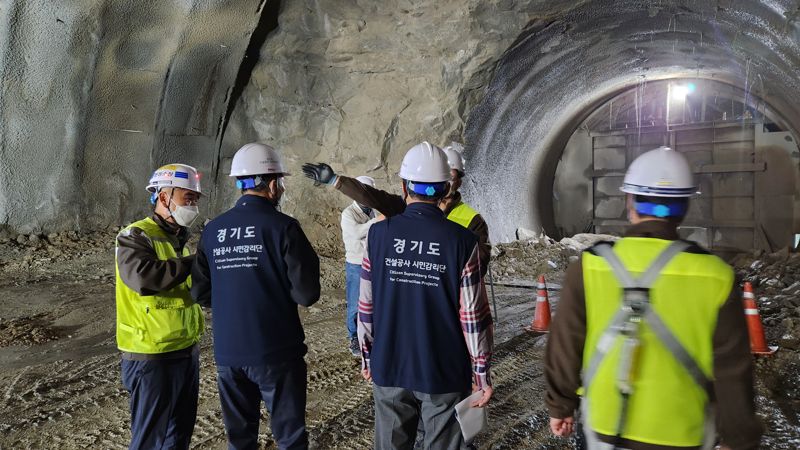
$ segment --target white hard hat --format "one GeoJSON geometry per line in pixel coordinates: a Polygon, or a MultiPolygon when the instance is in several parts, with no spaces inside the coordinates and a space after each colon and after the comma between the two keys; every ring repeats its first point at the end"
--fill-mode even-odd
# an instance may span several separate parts
{"type": "Polygon", "coordinates": [[[455,142],[451,142],[451,144],[445,147],[444,147],[443,151],[446,153],[450,169],[460,171],[458,172],[464,173],[463,145],[459,143],[455,142]]]}
{"type": "Polygon", "coordinates": [[[684,156],[668,147],[662,147],[646,152],[634,160],[626,173],[621,191],[630,194],[657,197],[690,197],[698,193],[690,165],[684,156]]]}
{"type": "Polygon", "coordinates": [[[447,162],[447,155],[440,148],[425,141],[409,149],[402,162],[401,168],[398,174],[402,179],[412,181],[427,183],[442,183],[451,180],[450,168],[447,162]]]}
{"type": "Polygon", "coordinates": [[[284,168],[280,154],[271,146],[259,143],[249,143],[240,148],[233,157],[230,175],[232,177],[242,177],[273,174],[290,175],[284,168]]]}
{"type": "Polygon", "coordinates": [[[373,178],[368,176],[362,175],[363,176],[359,176],[355,179],[363,184],[373,187],[375,186],[375,182],[373,178]]]}
{"type": "Polygon", "coordinates": [[[176,187],[190,190],[201,194],[200,179],[200,175],[194,167],[188,165],[175,163],[177,164],[170,164],[159,167],[153,174],[150,179],[146,188],[149,192],[154,193],[164,188],[176,187]]]}

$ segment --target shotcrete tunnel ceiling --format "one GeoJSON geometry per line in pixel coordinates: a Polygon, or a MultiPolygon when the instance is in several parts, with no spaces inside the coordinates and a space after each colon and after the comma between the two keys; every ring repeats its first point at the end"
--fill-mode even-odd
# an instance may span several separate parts
{"type": "MultiPolygon", "coordinates": [[[[493,242],[512,239],[518,226],[558,235],[552,192],[560,156],[574,131],[599,107],[626,90],[665,79],[688,78],[727,83],[764,101],[785,130],[800,130],[800,3],[796,0],[591,0],[488,0],[349,2],[339,0],[284,2],[273,0],[195,0],[183,2],[120,2],[85,0],[65,4],[40,0],[14,0],[0,4],[0,66],[3,82],[0,98],[0,224],[24,233],[123,225],[148,211],[143,182],[158,164],[180,160],[200,168],[210,196],[201,208],[210,216],[228,207],[237,194],[224,175],[233,152],[246,141],[265,141],[283,150],[292,172],[307,160],[326,160],[343,173],[372,172],[383,189],[397,186],[394,174],[404,151],[423,139],[443,143],[453,137],[465,140],[469,177],[461,190],[489,222],[493,242]]],[[[285,210],[299,218],[312,236],[323,235],[345,201],[295,178],[288,181],[290,196],[285,210]]]]}
{"type": "Polygon", "coordinates": [[[800,58],[800,33],[795,23],[799,5],[795,1],[685,2],[663,6],[664,2],[608,2],[585,2],[557,20],[534,22],[502,56],[483,102],[471,114],[466,131],[470,150],[468,164],[482,168],[466,186],[478,210],[490,218],[495,240],[510,240],[518,226],[559,234],[553,214],[553,183],[557,164],[570,137],[582,122],[608,100],[625,91],[660,80],[683,78],[711,80],[731,85],[769,105],[773,115],[787,128],[799,130],[800,79],[797,69],[800,58]],[[505,195],[510,191],[519,192],[519,196],[505,195]]]}

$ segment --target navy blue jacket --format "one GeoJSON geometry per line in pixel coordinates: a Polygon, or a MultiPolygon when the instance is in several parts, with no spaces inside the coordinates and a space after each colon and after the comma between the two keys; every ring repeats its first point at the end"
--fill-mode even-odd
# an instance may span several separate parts
{"type": "Polygon", "coordinates": [[[370,357],[371,374],[376,385],[387,387],[400,387],[430,394],[467,392],[471,389],[472,369],[460,319],[460,286],[462,273],[478,243],[478,237],[467,229],[447,219],[437,206],[424,203],[413,203],[408,206],[403,213],[372,225],[368,237],[368,252],[371,270],[362,274],[371,278],[374,337],[370,357]]]}
{"type": "Polygon", "coordinates": [[[297,221],[278,211],[266,198],[246,194],[240,198],[235,207],[222,214],[207,224],[202,234],[192,273],[192,295],[200,305],[211,305],[216,363],[221,366],[249,366],[282,362],[302,357],[307,350],[303,328],[299,317],[297,305],[310,306],[320,297],[319,260],[297,221]]]}

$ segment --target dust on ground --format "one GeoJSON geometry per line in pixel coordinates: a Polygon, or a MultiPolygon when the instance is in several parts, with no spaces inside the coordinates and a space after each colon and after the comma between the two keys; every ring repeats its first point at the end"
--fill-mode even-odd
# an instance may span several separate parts
{"type": "MultiPolygon", "coordinates": [[[[0,387],[0,448],[125,448],[129,439],[128,396],[119,379],[119,359],[114,340],[114,300],[113,243],[116,229],[90,233],[66,233],[47,236],[0,236],[0,387]]],[[[530,289],[539,273],[546,274],[555,315],[565,266],[577,257],[581,248],[608,237],[586,235],[556,242],[545,237],[495,246],[494,253],[495,301],[497,309],[495,356],[493,366],[496,393],[490,407],[491,430],[478,437],[477,448],[510,449],[526,448],[549,449],[573,448],[573,441],[553,437],[548,431],[548,418],[543,405],[544,383],[541,361],[547,337],[523,332],[533,316],[535,291],[530,289]]],[[[370,386],[359,376],[359,361],[348,354],[344,323],[343,260],[334,240],[316,245],[322,261],[324,295],[319,303],[302,312],[309,350],[308,423],[312,448],[371,448],[373,417],[370,386]]],[[[758,406],[769,427],[763,448],[796,449],[800,440],[797,378],[800,371],[795,342],[800,322],[794,301],[800,289],[797,255],[759,255],[736,262],[742,275],[754,281],[767,326],[769,340],[784,346],[774,358],[758,360],[758,406]]],[[[199,410],[191,448],[225,448],[225,438],[216,386],[211,337],[208,331],[202,342],[199,410]]],[[[267,415],[264,411],[259,440],[265,448],[274,448],[267,415]]]]}

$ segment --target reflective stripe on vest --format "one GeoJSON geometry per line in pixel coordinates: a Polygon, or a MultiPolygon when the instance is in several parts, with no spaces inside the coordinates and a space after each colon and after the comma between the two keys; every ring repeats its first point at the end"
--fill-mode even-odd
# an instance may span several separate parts
{"type": "MultiPolygon", "coordinates": [[[[651,315],[645,314],[638,333],[639,345],[633,364],[634,370],[622,437],[633,441],[672,446],[698,446],[704,443],[708,398],[705,386],[697,378],[710,379],[713,365],[712,341],[719,309],[727,299],[733,282],[733,271],[714,255],[683,253],[677,254],[653,279],[648,298],[651,315]],[[687,355],[678,359],[675,354],[675,347],[681,347],[687,355]],[[695,365],[699,376],[684,365],[695,365]],[[671,339],[678,343],[673,345],[664,344],[671,339]]],[[[607,261],[602,257],[584,251],[583,264],[587,314],[587,335],[583,365],[586,382],[585,414],[591,418],[590,428],[601,434],[613,436],[617,433],[623,404],[619,383],[619,370],[622,360],[624,337],[618,334],[608,337],[609,325],[619,319],[623,301],[623,286],[607,261]],[[598,347],[608,351],[601,361],[594,360],[598,347]]],[[[648,238],[625,238],[614,244],[613,251],[626,271],[639,277],[672,242],[648,238]]]]}
{"type": "MultiPolygon", "coordinates": [[[[117,343],[120,350],[133,353],[153,354],[169,352],[186,348],[198,342],[204,330],[204,318],[201,308],[192,300],[189,290],[191,283],[190,278],[172,289],[150,296],[141,295],[124,284],[120,276],[117,264],[116,275],[117,343]]],[[[167,235],[153,219],[147,218],[130,225],[119,234],[124,234],[135,228],[141,230],[151,242],[159,260],[166,260],[179,257],[167,235]]],[[[189,250],[185,247],[180,256],[189,256],[189,250]]]]}
{"type": "Polygon", "coordinates": [[[460,225],[466,229],[472,221],[479,213],[472,208],[464,202],[460,202],[447,216],[448,220],[452,221],[460,225]]]}

